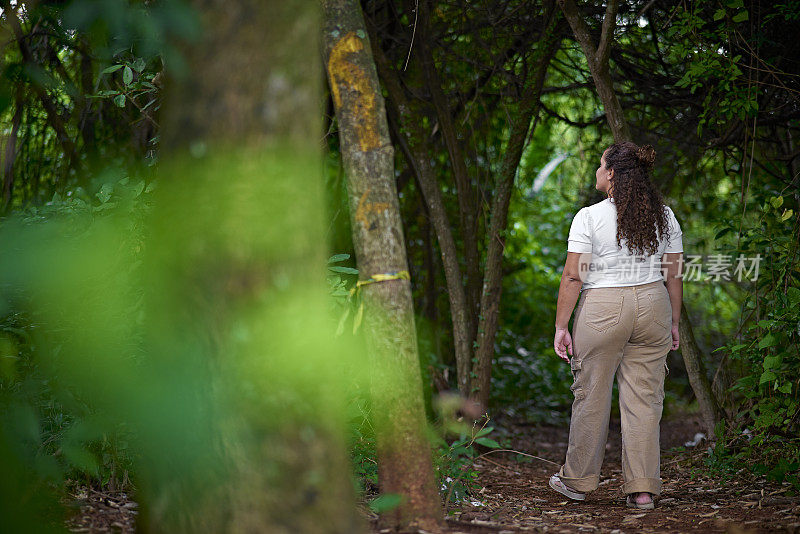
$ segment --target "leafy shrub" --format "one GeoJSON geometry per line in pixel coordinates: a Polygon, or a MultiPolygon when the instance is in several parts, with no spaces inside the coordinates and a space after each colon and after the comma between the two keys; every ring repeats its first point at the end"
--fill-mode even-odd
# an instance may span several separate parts
{"type": "MultiPolygon", "coordinates": [[[[52,352],[47,352],[47,344],[41,343],[57,325],[49,324],[46,319],[26,311],[26,291],[12,282],[2,286],[0,293],[0,411],[3,415],[0,437],[4,437],[16,457],[4,459],[25,467],[34,478],[55,483],[70,479],[115,490],[128,485],[132,461],[127,448],[129,433],[125,426],[105,418],[60,379],[62,371],[57,345],[52,352]]],[[[93,198],[80,187],[64,196],[57,194],[43,206],[30,207],[1,222],[0,227],[14,223],[32,228],[56,220],[60,238],[67,239],[85,232],[100,218],[115,217],[124,222],[125,233],[119,245],[139,253],[143,246],[142,224],[150,205],[149,194],[153,187],[124,176],[101,184],[93,198]]],[[[134,271],[140,266],[135,262],[119,268],[134,271]]],[[[53,266],[53,276],[58,276],[58,266],[53,266]]],[[[137,314],[133,309],[131,316],[136,318],[137,314]]]]}

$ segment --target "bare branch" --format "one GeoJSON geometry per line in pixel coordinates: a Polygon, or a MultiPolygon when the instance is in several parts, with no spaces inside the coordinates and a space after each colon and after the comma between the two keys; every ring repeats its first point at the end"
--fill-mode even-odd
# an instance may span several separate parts
{"type": "Polygon", "coordinates": [[[618,0],[608,0],[606,11],[603,21],[600,40],[595,57],[596,64],[602,68],[608,65],[608,60],[616,22],[616,17],[618,9],[618,0]]]}
{"type": "Polygon", "coordinates": [[[594,72],[596,65],[596,55],[597,51],[588,27],[579,11],[577,6],[574,0],[557,0],[565,16],[589,63],[590,70],[594,72]]]}

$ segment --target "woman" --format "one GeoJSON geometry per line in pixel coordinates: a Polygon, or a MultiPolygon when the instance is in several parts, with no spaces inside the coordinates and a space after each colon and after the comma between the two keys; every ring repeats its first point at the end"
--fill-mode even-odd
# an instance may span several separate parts
{"type": "Polygon", "coordinates": [[[559,357],[570,363],[574,381],[572,388],[574,397],[566,462],[549,481],[553,489],[574,500],[585,500],[585,493],[597,489],[607,438],[614,376],[617,375],[621,418],[623,487],[629,508],[654,509],[653,497],[661,492],[659,430],[663,404],[667,353],[679,347],[678,328],[682,297],[682,232],[672,210],[664,205],[661,196],[648,177],[656,155],[653,148],[627,142],[612,145],[602,155],[596,174],[596,188],[609,196],[604,201],[581,209],[574,217],[568,240],[568,252],[558,295],[554,348],[559,357]],[[581,289],[571,336],[568,330],[568,323],[581,289]]]}

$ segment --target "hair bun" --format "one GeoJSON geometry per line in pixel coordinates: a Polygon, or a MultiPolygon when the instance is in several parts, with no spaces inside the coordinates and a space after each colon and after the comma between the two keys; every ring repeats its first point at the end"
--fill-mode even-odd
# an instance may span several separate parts
{"type": "Polygon", "coordinates": [[[656,154],[654,148],[650,145],[644,145],[639,147],[636,153],[637,158],[644,166],[648,168],[652,168],[654,163],[656,154]]]}

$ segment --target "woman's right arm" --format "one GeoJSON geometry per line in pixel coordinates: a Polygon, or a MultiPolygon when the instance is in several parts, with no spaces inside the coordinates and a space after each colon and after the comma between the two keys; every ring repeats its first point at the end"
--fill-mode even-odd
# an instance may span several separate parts
{"type": "Polygon", "coordinates": [[[662,259],[662,271],[672,307],[672,340],[673,338],[672,350],[676,350],[679,346],[679,324],[681,312],[683,287],[682,281],[683,267],[683,253],[664,253],[662,259]]]}

